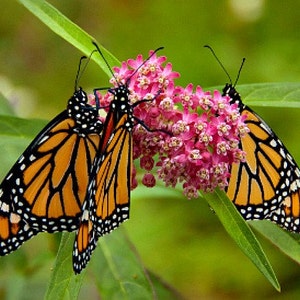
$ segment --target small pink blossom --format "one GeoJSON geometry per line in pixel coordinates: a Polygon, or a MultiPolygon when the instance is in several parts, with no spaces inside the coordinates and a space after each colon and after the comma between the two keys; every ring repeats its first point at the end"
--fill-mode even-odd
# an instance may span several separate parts
{"type": "Polygon", "coordinates": [[[142,183],[147,187],[154,187],[156,183],[156,180],[153,174],[149,173],[147,173],[143,176],[142,181],[142,183]]]}
{"type": "MultiPolygon", "coordinates": [[[[133,157],[135,161],[139,160],[141,168],[146,171],[141,183],[150,188],[156,184],[156,178],[162,180],[166,186],[175,187],[178,183],[182,184],[184,194],[188,199],[198,197],[198,190],[212,191],[217,187],[223,189],[227,186],[230,175],[230,164],[245,161],[245,154],[239,147],[240,140],[249,130],[244,122],[246,117],[240,115],[237,103],[231,104],[229,96],[222,96],[219,91],[210,92],[204,91],[200,86],[196,86],[195,91],[192,84],[188,84],[185,88],[174,84],[174,79],[179,77],[179,73],[172,71],[172,63],[166,63],[166,57],[155,54],[145,62],[142,55],[138,55],[136,59],[130,59],[119,67],[114,67],[115,77],[111,81],[114,85],[127,83],[130,91],[130,100],[134,107],[134,117],[139,120],[132,130],[133,144],[133,157]],[[142,99],[147,99],[151,101],[139,103],[142,99]]],[[[112,99],[111,94],[101,95],[97,93],[102,107],[108,108],[109,103],[112,99]]],[[[136,172],[133,168],[132,181],[132,188],[137,187],[136,172]]],[[[95,104],[95,97],[90,98],[95,104]]]]}
{"type": "Polygon", "coordinates": [[[145,170],[149,171],[153,169],[154,165],[154,159],[150,156],[144,155],[146,156],[141,157],[140,160],[140,167],[145,170]]]}

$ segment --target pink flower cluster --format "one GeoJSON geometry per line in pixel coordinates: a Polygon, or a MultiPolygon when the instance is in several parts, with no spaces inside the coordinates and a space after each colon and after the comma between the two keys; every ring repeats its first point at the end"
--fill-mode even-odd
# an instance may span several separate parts
{"type": "MultiPolygon", "coordinates": [[[[186,88],[175,86],[174,79],[179,77],[179,73],[173,71],[171,63],[165,63],[167,57],[154,54],[145,64],[142,55],[138,55],[136,59],[130,59],[122,64],[120,68],[114,67],[115,77],[110,81],[116,85],[116,80],[120,83],[124,83],[130,78],[128,86],[131,93],[130,98],[132,104],[144,99],[152,100],[134,106],[134,116],[142,122],[137,123],[133,131],[133,141],[134,145],[133,156],[134,160],[139,160],[140,167],[146,171],[141,181],[145,185],[152,188],[156,183],[155,173],[168,186],[175,187],[177,183],[182,182],[185,195],[189,198],[198,197],[198,190],[211,191],[218,187],[222,189],[227,185],[230,174],[231,163],[244,161],[245,153],[238,147],[241,136],[249,131],[244,122],[244,118],[240,114],[237,104],[230,104],[229,96],[222,96],[219,91],[204,92],[199,85],[194,89],[191,83],[186,88]],[[135,69],[139,70],[132,76],[135,69]]],[[[109,92],[101,99],[101,105],[107,106],[112,97],[109,92]]],[[[137,186],[136,173],[134,169],[132,188],[137,186]]]]}

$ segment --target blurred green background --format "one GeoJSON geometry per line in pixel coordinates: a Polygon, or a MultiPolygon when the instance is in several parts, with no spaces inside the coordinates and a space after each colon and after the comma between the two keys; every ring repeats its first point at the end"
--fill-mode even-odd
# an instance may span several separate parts
{"type": "MultiPolygon", "coordinates": [[[[101,0],[79,1],[58,1],[48,1],[94,37],[121,61],[141,53],[146,56],[150,50],[164,45],[163,54],[172,62],[174,70],[182,73],[177,83],[184,86],[191,82],[206,87],[224,85],[228,79],[208,50],[202,47],[207,44],[212,46],[234,80],[243,58],[247,58],[238,84],[268,82],[300,81],[300,2],[294,1],[233,0],[221,1],[214,0],[170,1],[163,0],[141,1],[105,1],[101,0]]],[[[150,191],[137,190],[132,193],[131,220],[124,225],[146,266],[179,291],[187,299],[294,299],[300,296],[300,267],[281,254],[267,242],[261,240],[282,286],[282,294],[277,293],[231,240],[207,205],[199,200],[187,201],[177,191],[170,191],[169,195],[154,201],[151,196],[162,191],[158,187],[150,191]]],[[[17,2],[0,0],[2,11],[0,18],[0,85],[2,94],[10,100],[19,116],[49,119],[64,109],[67,100],[73,92],[74,80],[79,58],[82,54],[51,31],[17,2]]],[[[0,296],[5,295],[5,290],[11,283],[8,276],[13,276],[16,284],[21,290],[29,285],[37,290],[36,299],[43,295],[48,277],[48,271],[54,259],[59,235],[40,235],[26,244],[17,252],[0,260],[0,265],[7,271],[1,275],[0,296]],[[25,260],[28,264],[26,272],[32,275],[24,281],[21,265],[25,260]],[[36,273],[35,266],[43,263],[47,257],[48,264],[36,273]]],[[[255,108],[264,118],[284,142],[300,164],[299,134],[300,124],[300,112],[296,110],[262,108],[255,108]]],[[[107,86],[108,79],[95,63],[90,63],[79,84],[90,93],[93,87],[107,86]]],[[[86,283],[81,294],[82,298],[99,299],[91,281],[86,283]]],[[[21,299],[28,299],[25,292],[21,299]]],[[[8,170],[1,170],[2,175],[8,170]]]]}

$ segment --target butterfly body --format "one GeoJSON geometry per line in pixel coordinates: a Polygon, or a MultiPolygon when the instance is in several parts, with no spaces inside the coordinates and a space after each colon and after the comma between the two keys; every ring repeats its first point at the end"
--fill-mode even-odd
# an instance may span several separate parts
{"type": "Polygon", "coordinates": [[[231,176],[229,180],[229,184],[226,190],[228,196],[233,202],[246,220],[264,219],[268,219],[291,231],[300,232],[300,171],[295,161],[281,141],[267,124],[252,110],[247,106],[242,103],[240,96],[232,85],[227,84],[223,91],[223,95],[227,95],[232,99],[232,103],[237,103],[241,114],[246,116],[245,122],[250,131],[246,135],[241,138],[240,147],[246,154],[246,161],[238,164],[233,164],[231,168],[231,176]]]}

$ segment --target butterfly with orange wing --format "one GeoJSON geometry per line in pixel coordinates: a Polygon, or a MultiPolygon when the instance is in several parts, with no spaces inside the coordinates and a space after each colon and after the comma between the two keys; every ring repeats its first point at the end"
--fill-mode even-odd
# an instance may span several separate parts
{"type": "MultiPolygon", "coordinates": [[[[73,268],[76,274],[80,273],[83,270],[90,259],[92,253],[96,246],[99,237],[110,232],[119,226],[123,222],[129,218],[130,195],[132,175],[132,169],[133,157],[132,150],[133,146],[132,135],[132,131],[135,124],[139,123],[150,131],[150,129],[138,119],[134,115],[133,111],[135,106],[147,101],[152,101],[143,99],[131,104],[129,99],[130,93],[128,86],[131,79],[136,72],[158,51],[163,48],[158,48],[137,68],[123,85],[117,81],[117,87],[108,89],[113,96],[103,127],[103,132],[98,153],[92,167],[91,178],[87,193],[86,199],[83,204],[81,222],[76,234],[73,253],[73,268]]],[[[114,77],[114,74],[111,69],[98,46],[94,43],[100,54],[114,77]]]]}
{"type": "Polygon", "coordinates": [[[99,148],[101,136],[102,124],[98,117],[98,110],[87,103],[88,99],[86,93],[80,88],[76,88],[80,70],[80,63],[77,74],[75,85],[75,92],[68,102],[67,108],[50,122],[37,136],[27,148],[8,173],[0,185],[0,255],[6,255],[17,249],[25,241],[40,232],[73,231],[77,229],[82,212],[82,207],[86,194],[92,164],[99,148]]]}
{"type": "Polygon", "coordinates": [[[251,131],[241,138],[240,147],[246,154],[246,161],[238,164],[233,164],[231,168],[231,176],[229,180],[229,184],[226,190],[228,196],[236,206],[239,211],[246,220],[264,219],[268,219],[278,224],[282,227],[288,230],[299,233],[300,231],[300,170],[292,156],[270,127],[265,123],[263,119],[247,106],[242,103],[240,96],[232,84],[226,84],[222,94],[231,97],[231,102],[238,104],[241,115],[246,115],[245,123],[251,131]]]}
{"type": "MultiPolygon", "coordinates": [[[[228,197],[233,202],[245,220],[257,220],[268,219],[286,229],[298,233],[300,232],[300,171],[296,162],[282,142],[264,120],[250,108],[242,102],[240,95],[236,90],[235,86],[239,78],[245,60],[244,58],[234,84],[226,84],[223,90],[223,96],[229,96],[232,104],[237,103],[241,116],[246,116],[245,123],[250,130],[241,139],[239,146],[246,154],[245,162],[235,163],[231,166],[229,182],[226,191],[228,197]]],[[[232,83],[231,78],[223,65],[211,47],[207,45],[205,46],[210,50],[223,70],[226,74],[232,83]]]]}

